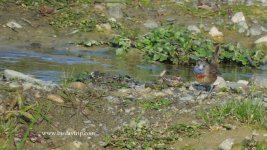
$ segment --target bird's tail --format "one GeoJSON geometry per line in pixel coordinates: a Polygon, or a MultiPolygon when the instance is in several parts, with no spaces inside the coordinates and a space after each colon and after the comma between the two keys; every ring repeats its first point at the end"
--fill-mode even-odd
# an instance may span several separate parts
{"type": "Polygon", "coordinates": [[[220,46],[221,45],[217,44],[214,52],[213,55],[211,62],[211,64],[215,65],[215,66],[219,67],[219,60],[220,46]]]}

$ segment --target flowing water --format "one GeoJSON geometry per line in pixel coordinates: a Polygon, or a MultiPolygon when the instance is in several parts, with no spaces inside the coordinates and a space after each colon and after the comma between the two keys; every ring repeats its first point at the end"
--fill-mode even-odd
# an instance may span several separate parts
{"type": "MultiPolygon", "coordinates": [[[[65,78],[84,71],[101,71],[132,76],[141,80],[157,80],[160,74],[165,68],[169,74],[181,76],[187,80],[192,80],[191,73],[192,66],[181,66],[169,65],[158,63],[150,63],[142,61],[138,55],[131,55],[124,58],[117,57],[115,54],[114,49],[108,48],[101,48],[85,50],[82,48],[70,48],[73,50],[68,50],[64,47],[58,48],[51,50],[32,50],[22,47],[0,46],[0,69],[11,69],[35,76],[37,78],[48,81],[59,82],[65,78]]],[[[267,75],[266,71],[259,71],[241,67],[228,65],[221,68],[222,75],[226,80],[235,81],[242,79],[248,80],[252,75],[252,74],[256,72],[267,75]]]]}

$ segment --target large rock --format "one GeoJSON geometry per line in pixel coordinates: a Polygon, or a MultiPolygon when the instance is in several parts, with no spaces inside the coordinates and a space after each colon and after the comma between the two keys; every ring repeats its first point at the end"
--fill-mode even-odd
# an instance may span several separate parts
{"type": "Polygon", "coordinates": [[[36,79],[28,75],[23,74],[23,73],[12,70],[7,69],[5,70],[4,71],[4,77],[9,80],[11,80],[15,79],[24,81],[36,85],[35,87],[41,87],[46,90],[50,90],[56,85],[49,82],[44,81],[37,79],[36,79]]]}
{"type": "Polygon", "coordinates": [[[267,88],[267,75],[260,75],[256,74],[252,76],[250,80],[250,84],[254,85],[261,88],[267,88]]]}

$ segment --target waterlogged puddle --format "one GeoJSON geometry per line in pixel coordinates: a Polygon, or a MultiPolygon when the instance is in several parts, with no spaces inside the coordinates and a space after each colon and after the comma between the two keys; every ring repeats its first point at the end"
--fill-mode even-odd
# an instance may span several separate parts
{"type": "MultiPolygon", "coordinates": [[[[100,48],[92,50],[84,50],[81,48],[68,48],[69,50],[63,47],[52,50],[44,51],[40,52],[36,50],[34,51],[23,48],[10,47],[6,46],[0,46],[0,69],[11,69],[23,72],[29,74],[33,75],[37,78],[44,80],[49,80],[55,82],[59,82],[64,78],[77,74],[84,71],[93,71],[97,70],[102,71],[119,74],[126,74],[142,80],[155,80],[159,78],[159,74],[165,69],[168,70],[168,73],[174,75],[181,76],[187,80],[192,80],[191,71],[193,66],[185,66],[165,65],[158,63],[147,63],[141,60],[140,57],[131,56],[131,55],[124,58],[120,58],[115,56],[115,52],[110,48],[100,48]]],[[[249,69],[244,69],[240,67],[226,66],[221,68],[222,75],[226,80],[235,81],[241,79],[249,79],[256,71],[249,69]]],[[[261,72],[261,74],[267,74],[266,72],[261,72]]]]}

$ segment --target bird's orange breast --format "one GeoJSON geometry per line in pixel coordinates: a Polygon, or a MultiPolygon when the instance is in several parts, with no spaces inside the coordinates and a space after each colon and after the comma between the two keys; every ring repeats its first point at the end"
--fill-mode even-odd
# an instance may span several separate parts
{"type": "Polygon", "coordinates": [[[206,75],[204,74],[199,74],[201,75],[196,75],[194,76],[198,79],[202,79],[206,77],[206,75]]]}

